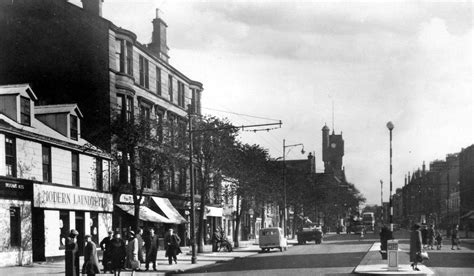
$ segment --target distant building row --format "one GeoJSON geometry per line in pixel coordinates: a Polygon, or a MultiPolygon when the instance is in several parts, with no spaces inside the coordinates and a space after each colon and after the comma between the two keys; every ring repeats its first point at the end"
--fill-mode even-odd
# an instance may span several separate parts
{"type": "Polygon", "coordinates": [[[454,224],[459,224],[463,227],[468,227],[474,229],[474,145],[462,149],[461,152],[447,155],[445,160],[437,160],[430,163],[429,171],[423,162],[422,168],[405,176],[405,185],[401,188],[397,189],[393,197],[394,213],[394,220],[404,226],[408,226],[415,222],[422,222],[431,224],[435,224],[445,229],[449,229],[454,224]]]}

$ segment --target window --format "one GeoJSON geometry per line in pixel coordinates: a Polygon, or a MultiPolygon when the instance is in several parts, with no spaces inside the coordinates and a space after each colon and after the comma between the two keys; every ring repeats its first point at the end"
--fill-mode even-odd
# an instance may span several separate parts
{"type": "Polygon", "coordinates": [[[21,246],[21,227],[20,208],[18,207],[10,207],[10,244],[12,247],[16,247],[21,246]]]}
{"type": "Polygon", "coordinates": [[[161,69],[158,67],[156,67],[156,87],[157,93],[160,97],[162,95],[161,88],[162,90],[161,73],[161,69]]]}
{"type": "Polygon", "coordinates": [[[171,167],[169,173],[169,191],[176,192],[176,188],[175,173],[174,167],[171,167]]]}
{"type": "Polygon", "coordinates": [[[140,153],[140,161],[142,170],[141,171],[141,185],[146,188],[151,188],[151,178],[150,169],[151,161],[150,156],[149,156],[145,153],[140,153]]]}
{"type": "Polygon", "coordinates": [[[59,236],[60,241],[60,245],[59,249],[63,249],[65,248],[66,240],[69,234],[69,226],[70,222],[69,211],[60,210],[59,213],[60,211],[60,222],[59,226],[60,230],[60,238],[59,236]]]}
{"type": "Polygon", "coordinates": [[[103,168],[102,159],[98,157],[96,157],[96,188],[98,191],[102,191],[104,190],[103,183],[103,168]]]}
{"type": "Polygon", "coordinates": [[[184,148],[186,139],[186,125],[187,127],[186,121],[180,119],[177,123],[178,127],[177,132],[178,146],[182,148],[184,148]]]}
{"type": "Polygon", "coordinates": [[[78,139],[78,120],[77,116],[73,115],[70,115],[70,138],[77,141],[78,139]]]}
{"type": "Polygon", "coordinates": [[[123,95],[117,95],[117,108],[119,113],[122,120],[130,121],[132,119],[133,113],[133,99],[134,98],[123,95]]]}
{"type": "Polygon", "coordinates": [[[168,78],[168,86],[169,98],[170,102],[173,102],[174,99],[173,94],[173,79],[171,75],[169,75],[168,78]]]}
{"type": "Polygon", "coordinates": [[[171,144],[171,146],[175,146],[177,130],[176,132],[176,116],[170,113],[168,113],[168,136],[170,140],[171,144]]]}
{"type": "Polygon", "coordinates": [[[21,97],[21,106],[20,110],[21,118],[21,124],[30,126],[31,123],[30,118],[31,113],[30,104],[30,99],[25,97],[21,97]]]}
{"type": "Polygon", "coordinates": [[[141,115],[142,119],[149,120],[150,118],[150,109],[152,109],[148,106],[143,104],[140,107],[140,117],[141,115]]]}
{"type": "Polygon", "coordinates": [[[182,107],[184,107],[185,103],[185,96],[184,87],[184,83],[178,81],[178,105],[182,107]]]}
{"type": "Polygon", "coordinates": [[[186,171],[187,173],[186,167],[181,167],[180,171],[179,172],[179,192],[181,193],[185,193],[186,191],[186,176],[187,178],[186,171]]]}
{"type": "Polygon", "coordinates": [[[147,59],[142,56],[139,56],[139,84],[144,87],[147,88],[149,88],[149,64],[147,59]]]}
{"type": "Polygon", "coordinates": [[[156,107],[156,112],[157,126],[157,130],[156,134],[159,142],[161,144],[163,140],[163,111],[162,111],[157,108],[156,107]]]}
{"type": "Polygon", "coordinates": [[[52,182],[51,167],[51,148],[48,146],[44,146],[43,144],[42,149],[42,157],[43,177],[43,181],[48,182],[52,182]]]}
{"type": "Polygon", "coordinates": [[[133,46],[131,42],[126,41],[118,39],[117,41],[116,39],[116,57],[117,63],[116,68],[119,72],[128,74],[129,75],[133,75],[133,46]]]}
{"type": "Polygon", "coordinates": [[[192,96],[191,103],[192,106],[191,106],[193,114],[194,113],[196,113],[196,89],[191,89],[192,96]]]}
{"type": "Polygon", "coordinates": [[[143,119],[142,124],[143,128],[142,129],[142,133],[145,137],[149,138],[150,132],[150,124],[149,126],[150,120],[150,113],[151,107],[147,105],[143,104],[140,107],[140,117],[142,121],[143,119]]]}
{"type": "Polygon", "coordinates": [[[6,136],[5,139],[5,146],[6,166],[6,175],[16,177],[16,150],[15,139],[11,137],[6,136]]]}
{"type": "Polygon", "coordinates": [[[78,187],[79,187],[79,157],[78,153],[72,153],[71,164],[72,162],[72,185],[78,187]]]}

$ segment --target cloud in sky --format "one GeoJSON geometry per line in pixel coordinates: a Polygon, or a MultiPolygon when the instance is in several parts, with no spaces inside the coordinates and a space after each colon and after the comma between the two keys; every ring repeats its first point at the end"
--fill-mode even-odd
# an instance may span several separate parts
{"type": "MultiPolygon", "coordinates": [[[[347,176],[364,194],[370,203],[380,203],[379,178],[388,184],[388,132],[384,124],[389,121],[394,121],[394,188],[401,187],[405,173],[420,167],[422,163],[444,158],[447,153],[457,152],[474,142],[472,67],[472,5],[469,1],[443,2],[412,1],[376,2],[339,1],[335,2],[299,1],[140,1],[136,2],[105,0],[104,5],[104,16],[116,24],[137,33],[140,42],[147,43],[151,40],[151,21],[155,14],[154,8],[160,8],[164,19],[168,25],[168,40],[172,64],[190,77],[203,82],[205,89],[203,103],[205,107],[283,120],[283,128],[269,132],[243,133],[241,138],[248,143],[256,143],[268,148],[274,157],[282,156],[282,139],[292,143],[305,143],[305,150],[316,151],[318,171],[324,169],[321,160],[321,128],[326,123],[331,127],[331,107],[334,100],[336,133],[342,131],[346,146],[344,161],[347,176]]],[[[205,109],[205,112],[228,117],[237,124],[269,122],[205,109]]],[[[305,158],[292,150],[289,158],[305,158]]],[[[384,201],[388,201],[388,189],[386,184],[384,201]]]]}

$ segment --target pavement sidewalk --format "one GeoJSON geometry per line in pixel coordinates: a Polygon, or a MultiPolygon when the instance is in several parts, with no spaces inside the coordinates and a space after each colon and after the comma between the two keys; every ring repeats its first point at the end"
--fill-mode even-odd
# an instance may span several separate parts
{"type": "MultiPolygon", "coordinates": [[[[168,265],[168,260],[164,255],[164,251],[160,250],[158,253],[157,266],[157,271],[150,270],[136,273],[136,275],[174,275],[172,274],[212,265],[217,263],[229,261],[238,258],[242,258],[256,254],[261,250],[254,240],[249,241],[240,241],[240,248],[236,248],[231,252],[211,252],[211,246],[206,245],[204,248],[204,253],[197,253],[197,263],[192,265],[191,260],[190,247],[183,247],[182,249],[183,253],[178,256],[178,264],[168,265]]],[[[63,259],[62,261],[52,262],[34,263],[28,266],[20,266],[0,268],[0,275],[16,276],[19,275],[64,275],[65,271],[65,263],[63,259]]],[[[130,275],[132,271],[128,270],[121,272],[121,275],[130,275]]],[[[289,241],[289,246],[296,243],[296,241],[289,241]]],[[[114,275],[110,273],[100,274],[103,275],[114,275]]],[[[144,264],[142,264],[140,268],[144,269],[144,264]]],[[[83,263],[82,257],[80,263],[83,263]]]]}
{"type": "Polygon", "coordinates": [[[380,249],[380,242],[375,242],[371,247],[362,260],[359,265],[355,268],[353,272],[357,274],[364,275],[428,275],[432,275],[435,273],[430,269],[422,264],[418,264],[419,271],[415,271],[411,268],[409,258],[409,245],[403,244],[399,244],[398,257],[399,262],[398,270],[394,271],[388,271],[388,260],[383,260],[379,251],[380,249]]]}

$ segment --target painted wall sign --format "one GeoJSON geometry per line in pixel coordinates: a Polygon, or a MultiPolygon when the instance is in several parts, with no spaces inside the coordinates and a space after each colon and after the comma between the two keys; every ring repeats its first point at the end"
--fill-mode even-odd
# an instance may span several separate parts
{"type": "Polygon", "coordinates": [[[83,210],[88,211],[94,211],[113,212],[113,198],[111,194],[64,187],[61,187],[34,183],[34,207],[58,209],[83,210]]]}

